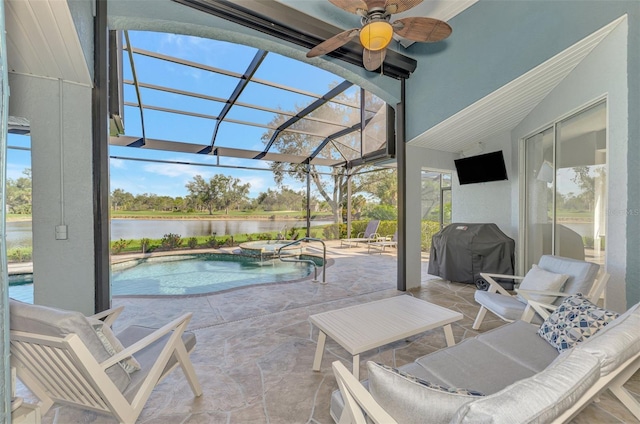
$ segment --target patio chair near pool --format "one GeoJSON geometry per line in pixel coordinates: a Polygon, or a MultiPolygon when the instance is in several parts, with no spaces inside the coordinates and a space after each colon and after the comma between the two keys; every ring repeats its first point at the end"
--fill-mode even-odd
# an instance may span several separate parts
{"type": "Polygon", "coordinates": [[[133,325],[114,335],[111,326],[124,307],[116,308],[88,317],[76,312],[24,303],[11,299],[10,304],[10,337],[11,367],[16,368],[17,376],[38,398],[42,416],[46,413],[54,403],[59,403],[108,414],[114,417],[121,423],[134,423],[144,407],[155,386],[177,366],[181,367],[195,396],[200,396],[202,391],[189,356],[195,345],[195,334],[184,331],[191,318],[191,313],[187,313],[158,329],[147,328],[133,325]]]}
{"type": "Polygon", "coordinates": [[[372,242],[368,244],[368,253],[370,253],[372,248],[377,249],[380,254],[384,251],[386,247],[397,247],[397,230],[392,236],[388,236],[378,241],[372,242]]]}
{"type": "Polygon", "coordinates": [[[346,245],[350,248],[352,244],[363,243],[368,243],[378,241],[379,235],[377,234],[378,228],[380,224],[380,220],[371,220],[367,225],[366,229],[363,233],[359,233],[357,237],[351,238],[341,239],[341,246],[346,245]]]}

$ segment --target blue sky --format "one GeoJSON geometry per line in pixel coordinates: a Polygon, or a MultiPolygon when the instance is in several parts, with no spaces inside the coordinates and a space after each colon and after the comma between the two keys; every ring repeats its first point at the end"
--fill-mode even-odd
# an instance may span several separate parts
{"type": "MultiPolygon", "coordinates": [[[[111,190],[119,188],[134,194],[151,193],[175,197],[187,195],[185,184],[197,174],[207,178],[219,173],[236,177],[251,184],[250,196],[254,197],[270,188],[276,188],[271,172],[255,170],[246,170],[110,159],[111,190]]],[[[195,37],[170,34],[130,31],[131,44],[141,49],[172,56],[241,74],[245,71],[257,51],[255,48],[195,37]]],[[[138,81],[224,98],[228,98],[238,82],[235,78],[139,55],[134,55],[138,81]]],[[[333,85],[343,80],[339,77],[307,64],[270,52],[254,77],[320,95],[326,93],[333,85]]],[[[147,110],[144,114],[146,137],[206,145],[210,143],[215,125],[214,120],[147,110]]],[[[251,82],[238,101],[272,108],[292,111],[313,102],[312,97],[280,90],[251,82]]],[[[141,95],[143,104],[190,111],[215,117],[223,107],[222,103],[155,91],[142,88],[141,95]]],[[[225,122],[220,127],[215,145],[262,151],[264,147],[261,137],[267,129],[225,122]]],[[[215,156],[185,154],[114,146],[110,146],[110,155],[178,162],[189,162],[215,164],[217,160],[215,156]]],[[[24,169],[30,167],[30,152],[11,149],[8,155],[7,178],[20,178],[24,169]]],[[[269,123],[275,114],[234,105],[227,117],[236,120],[269,123]]],[[[142,136],[139,110],[125,105],[125,135],[142,136]]],[[[267,168],[267,162],[229,158],[219,158],[222,165],[267,168]]],[[[29,146],[29,137],[9,135],[9,146],[29,146]]],[[[124,85],[125,101],[137,103],[136,93],[132,85],[124,85]]],[[[127,53],[124,53],[124,79],[133,80],[127,53]]],[[[294,190],[305,189],[305,185],[288,179],[285,183],[294,190]]]]}
{"type": "MultiPolygon", "coordinates": [[[[134,194],[151,193],[174,196],[186,195],[185,184],[197,174],[207,178],[219,173],[236,177],[251,184],[250,196],[254,197],[275,185],[271,172],[160,163],[153,163],[111,159],[111,189],[121,188],[134,194]]],[[[241,74],[245,71],[257,51],[255,48],[195,37],[159,33],[129,32],[131,43],[137,48],[168,55],[241,74]]],[[[140,55],[134,55],[138,81],[227,99],[239,82],[236,78],[140,55]]],[[[320,95],[328,91],[331,85],[341,81],[339,77],[314,67],[270,52],[254,77],[289,86],[320,95]]],[[[207,145],[211,142],[216,120],[146,110],[144,114],[146,137],[207,145]]],[[[275,109],[294,110],[313,101],[312,97],[279,90],[251,82],[240,96],[239,101],[275,109]]],[[[141,97],[144,104],[184,110],[217,117],[224,103],[156,91],[142,88],[141,97]]],[[[262,151],[264,147],[261,138],[267,129],[223,121],[220,126],[215,145],[262,151]]],[[[111,155],[172,161],[216,164],[218,158],[207,155],[195,155],[112,146],[109,151],[111,155]]],[[[235,105],[226,118],[242,121],[250,121],[267,124],[274,118],[274,114],[235,105]]],[[[134,107],[125,107],[125,135],[142,136],[139,111],[134,107]]],[[[221,165],[267,168],[268,164],[260,161],[220,158],[221,165]]],[[[136,93],[132,85],[125,85],[125,101],[137,103],[136,93]]],[[[127,57],[124,58],[124,79],[133,80],[132,74],[127,57]]],[[[304,188],[300,183],[289,180],[285,184],[296,190],[304,188]]]]}

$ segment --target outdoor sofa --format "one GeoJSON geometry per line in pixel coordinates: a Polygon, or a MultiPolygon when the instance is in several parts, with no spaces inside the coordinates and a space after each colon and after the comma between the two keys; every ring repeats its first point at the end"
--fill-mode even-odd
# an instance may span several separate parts
{"type": "Polygon", "coordinates": [[[594,335],[560,352],[539,334],[539,328],[547,338],[562,346],[573,338],[552,333],[563,327],[562,321],[567,316],[576,316],[571,302],[579,309],[587,300],[578,295],[569,298],[540,326],[521,321],[515,321],[452,346],[421,357],[397,370],[372,362],[367,363],[369,379],[360,384],[338,360],[333,365],[339,387],[332,395],[330,414],[340,424],[364,422],[363,411],[368,421],[390,423],[528,423],[567,422],[603,392],[608,389],[640,420],[640,403],[622,386],[640,367],[640,303],[634,306],[621,316],[597,309],[590,316],[607,315],[610,324],[594,323],[589,331],[597,331],[594,335]],[[344,392],[348,401],[345,409],[344,392]]]}

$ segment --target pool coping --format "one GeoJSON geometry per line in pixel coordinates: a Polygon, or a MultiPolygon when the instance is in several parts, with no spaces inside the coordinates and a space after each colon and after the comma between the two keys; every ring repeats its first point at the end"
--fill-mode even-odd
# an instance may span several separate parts
{"type": "MultiPolygon", "coordinates": [[[[314,282],[311,276],[306,277],[287,281],[266,283],[259,283],[225,289],[203,293],[187,294],[168,294],[170,295],[152,294],[118,295],[112,295],[112,298],[166,298],[175,297],[184,298],[208,296],[215,294],[228,293],[237,290],[253,287],[267,286],[282,285],[302,282],[307,281],[317,284],[323,285],[328,283],[314,282]]],[[[327,258],[325,268],[328,268],[335,263],[335,259],[331,258],[327,258]]],[[[317,255],[305,253],[309,256],[315,256],[323,259],[317,255]]],[[[213,253],[211,252],[199,252],[202,253],[213,253]]],[[[219,252],[222,253],[230,253],[228,252],[219,252]]]]}
{"type": "MultiPolygon", "coordinates": [[[[111,260],[111,265],[123,263],[128,261],[156,257],[181,255],[190,254],[237,254],[238,246],[233,247],[219,248],[191,249],[178,249],[167,251],[144,253],[129,253],[122,255],[112,255],[111,260]]],[[[167,295],[156,294],[112,295],[111,298],[166,298],[175,297],[184,298],[208,296],[212,294],[224,293],[250,287],[269,286],[296,283],[307,281],[313,282],[310,274],[307,277],[286,281],[267,283],[259,283],[203,293],[187,294],[165,294],[167,295]]],[[[336,261],[332,258],[326,258],[325,269],[333,265],[336,261]]],[[[15,272],[8,273],[14,275],[33,273],[31,265],[31,271],[15,272]]],[[[304,255],[313,256],[322,259],[320,255],[305,252],[304,255]]],[[[315,284],[327,284],[319,282],[315,284]]]]}

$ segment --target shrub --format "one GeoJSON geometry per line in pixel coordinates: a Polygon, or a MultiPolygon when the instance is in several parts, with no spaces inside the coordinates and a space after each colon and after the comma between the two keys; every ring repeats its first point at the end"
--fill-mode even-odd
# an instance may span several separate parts
{"type": "Polygon", "coordinates": [[[211,248],[216,248],[218,247],[217,240],[215,236],[216,235],[210,235],[206,240],[206,245],[211,248]]]}
{"type": "Polygon", "coordinates": [[[330,240],[339,239],[340,237],[340,224],[332,224],[325,227],[324,226],[323,233],[324,239],[330,240]]]}
{"type": "Polygon", "coordinates": [[[150,249],[151,240],[147,238],[142,238],[140,241],[141,250],[143,254],[151,250],[150,249]]]}
{"type": "Polygon", "coordinates": [[[426,252],[430,251],[432,243],[432,239],[433,235],[440,231],[440,226],[439,222],[433,221],[421,221],[421,235],[422,233],[421,242],[421,247],[422,251],[426,251],[426,252]]]}
{"type": "Polygon", "coordinates": [[[189,248],[194,249],[198,246],[198,241],[196,237],[190,237],[188,240],[187,245],[188,243],[189,248]]]}
{"type": "Polygon", "coordinates": [[[397,220],[397,208],[393,206],[389,205],[376,205],[369,210],[364,214],[371,219],[388,220],[386,221],[393,220],[397,220]]]}
{"type": "Polygon", "coordinates": [[[161,241],[161,246],[166,249],[173,249],[177,248],[181,246],[183,241],[180,235],[178,234],[169,233],[164,235],[161,241]]]}
{"type": "Polygon", "coordinates": [[[590,236],[584,236],[582,237],[584,246],[589,248],[593,248],[594,246],[594,238],[590,236]]]}
{"type": "Polygon", "coordinates": [[[112,249],[112,250],[114,254],[118,254],[122,252],[130,243],[132,241],[128,240],[125,240],[121,238],[117,241],[113,242],[112,249]]]}
{"type": "Polygon", "coordinates": [[[14,262],[26,262],[32,260],[32,248],[15,248],[7,250],[7,257],[9,261],[14,262]]]}

